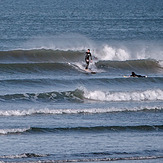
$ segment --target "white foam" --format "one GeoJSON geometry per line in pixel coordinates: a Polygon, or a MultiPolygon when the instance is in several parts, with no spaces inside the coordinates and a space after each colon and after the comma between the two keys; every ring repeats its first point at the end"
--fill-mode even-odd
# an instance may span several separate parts
{"type": "MultiPolygon", "coordinates": [[[[90,114],[107,113],[116,112],[133,111],[138,111],[146,109],[147,110],[155,110],[155,109],[159,110],[163,109],[163,107],[161,106],[141,106],[139,107],[130,107],[132,108],[126,107],[121,108],[123,107],[118,108],[118,107],[100,108],[92,108],[74,109],[47,109],[49,108],[41,109],[35,109],[17,110],[5,110],[7,111],[0,110],[0,116],[29,116],[35,114],[55,114],[53,115],[62,114],[90,114]]],[[[0,133],[6,134],[10,132],[14,133],[19,132],[23,132],[27,130],[29,130],[29,128],[24,128],[26,129],[14,129],[0,130],[0,133]]]]}
{"type": "Polygon", "coordinates": [[[162,42],[158,42],[140,41],[135,41],[125,42],[121,41],[123,42],[108,43],[104,43],[101,45],[96,45],[95,52],[95,54],[94,55],[101,60],[115,60],[120,61],[131,60],[150,59],[154,59],[158,61],[163,60],[163,49],[162,42]]]}
{"type": "Polygon", "coordinates": [[[24,128],[22,129],[18,128],[14,128],[16,129],[0,129],[0,134],[4,135],[8,134],[21,133],[22,133],[30,129],[31,128],[24,128]]]}
{"type": "Polygon", "coordinates": [[[163,60],[161,60],[160,62],[159,60],[159,64],[163,69],[163,60]]]}
{"type": "Polygon", "coordinates": [[[121,101],[148,101],[163,100],[163,91],[159,89],[155,90],[149,90],[143,91],[127,92],[106,92],[95,90],[97,91],[90,91],[84,90],[84,97],[87,99],[101,101],[116,101],[114,102],[121,101]]]}
{"type": "Polygon", "coordinates": [[[130,56],[129,51],[128,53],[125,49],[119,48],[115,48],[108,45],[104,45],[101,51],[101,55],[96,56],[101,60],[117,60],[122,61],[131,59],[130,58],[130,56]]]}
{"type": "Polygon", "coordinates": [[[8,155],[0,156],[0,158],[6,158],[10,159],[21,158],[26,158],[31,157],[29,158],[34,157],[44,157],[48,155],[40,154],[28,153],[24,153],[22,154],[12,155],[8,155]]]}
{"type": "Polygon", "coordinates": [[[0,116],[26,116],[34,114],[42,114],[46,113],[47,114],[51,114],[56,113],[57,115],[58,111],[56,110],[42,109],[37,109],[39,110],[35,109],[30,109],[26,110],[4,110],[6,111],[0,110],[0,116]]]}

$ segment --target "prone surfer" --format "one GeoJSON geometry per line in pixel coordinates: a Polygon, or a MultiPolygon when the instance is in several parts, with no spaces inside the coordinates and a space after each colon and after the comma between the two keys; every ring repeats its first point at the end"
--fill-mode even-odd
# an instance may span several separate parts
{"type": "Polygon", "coordinates": [[[85,59],[86,65],[85,69],[87,70],[89,65],[90,60],[90,58],[92,63],[92,56],[89,48],[87,52],[86,51],[85,59]]]}
{"type": "Polygon", "coordinates": [[[132,72],[132,76],[131,74],[130,77],[146,77],[148,76],[144,76],[135,74],[135,72],[132,72]]]}

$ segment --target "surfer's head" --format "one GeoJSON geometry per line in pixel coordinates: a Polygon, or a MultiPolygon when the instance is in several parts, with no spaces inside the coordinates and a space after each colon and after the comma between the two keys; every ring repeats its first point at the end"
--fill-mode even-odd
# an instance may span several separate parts
{"type": "Polygon", "coordinates": [[[136,75],[135,72],[132,72],[132,76],[135,76],[136,75]]]}

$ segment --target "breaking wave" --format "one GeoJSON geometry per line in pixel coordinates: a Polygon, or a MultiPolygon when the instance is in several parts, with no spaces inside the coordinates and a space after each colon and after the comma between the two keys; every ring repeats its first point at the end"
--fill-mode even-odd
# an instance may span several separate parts
{"type": "MultiPolygon", "coordinates": [[[[145,160],[158,159],[162,159],[163,157],[163,156],[136,156],[134,157],[121,157],[117,158],[119,157],[115,158],[92,158],[88,159],[90,158],[86,159],[88,158],[83,159],[79,159],[67,160],[54,160],[46,161],[47,163],[51,163],[51,162],[55,163],[62,162],[95,162],[110,161],[117,161],[122,160],[120,161],[124,160],[128,161],[129,160],[145,160]]],[[[44,163],[44,161],[38,161],[38,163],[44,163]]]]}
{"type": "Polygon", "coordinates": [[[69,101],[79,101],[83,100],[83,95],[81,94],[83,94],[81,90],[76,89],[75,91],[58,92],[53,92],[37,93],[32,93],[18,94],[14,94],[0,95],[0,100],[3,101],[11,100],[12,101],[20,100],[35,101],[58,101],[62,100],[69,101]]]}
{"type": "Polygon", "coordinates": [[[83,90],[81,89],[77,89],[73,91],[57,92],[53,92],[35,93],[15,94],[0,95],[0,101],[17,101],[21,100],[30,101],[40,101],[44,102],[51,101],[57,102],[62,101],[81,102],[82,102],[85,100],[93,100],[97,101],[112,102],[133,101],[155,101],[157,100],[162,101],[163,99],[163,90],[159,89],[141,91],[125,92],[106,92],[98,90],[92,91],[88,91],[87,89],[83,88],[83,90]]]}
{"type": "Polygon", "coordinates": [[[158,89],[156,90],[150,90],[142,91],[126,92],[111,92],[95,91],[87,91],[87,89],[84,93],[84,97],[90,100],[103,101],[112,101],[116,102],[121,101],[148,101],[163,100],[163,90],[158,89]]]}
{"type": "Polygon", "coordinates": [[[53,92],[35,93],[15,94],[0,95],[0,101],[18,101],[22,100],[29,101],[39,101],[46,102],[51,101],[56,102],[63,101],[78,102],[82,102],[85,100],[90,100],[108,102],[114,102],[133,101],[162,101],[163,99],[163,90],[159,89],[147,90],[143,91],[139,91],[127,92],[129,91],[123,92],[106,92],[98,90],[92,91],[88,91],[88,90],[84,88],[82,89],[77,89],[73,91],[57,92],[53,92]]]}
{"type": "Polygon", "coordinates": [[[97,42],[78,34],[63,35],[56,38],[39,38],[35,40],[30,40],[23,46],[24,48],[14,50],[4,51],[0,51],[0,60],[3,61],[11,60],[20,61],[32,61],[36,62],[43,61],[51,61],[68,59],[69,61],[73,61],[78,58],[82,59],[85,52],[89,47],[93,55],[100,60],[113,60],[122,61],[129,60],[152,59],[160,61],[163,60],[162,45],[162,41],[138,41],[122,42],[124,41],[118,42],[110,42],[106,43],[102,42],[97,42]]]}
{"type": "Polygon", "coordinates": [[[5,135],[12,134],[16,134],[23,133],[29,130],[31,128],[22,128],[24,129],[18,128],[14,128],[16,129],[0,129],[0,135],[5,135]]]}
{"type": "Polygon", "coordinates": [[[163,107],[159,106],[157,106],[151,107],[147,106],[145,107],[138,107],[126,108],[128,107],[120,108],[111,107],[107,108],[100,108],[78,109],[47,109],[49,108],[41,109],[35,109],[17,110],[0,110],[0,116],[28,116],[40,114],[44,115],[51,114],[56,115],[61,114],[65,115],[63,114],[101,114],[105,113],[120,112],[128,112],[145,111],[162,110],[163,108],[163,107]]]}
{"type": "MultiPolygon", "coordinates": [[[[55,163],[72,162],[96,162],[109,161],[130,160],[145,160],[158,159],[162,159],[163,157],[162,155],[149,155],[149,154],[144,156],[142,153],[138,152],[134,153],[132,152],[93,152],[91,153],[83,153],[71,155],[74,157],[75,156],[79,156],[82,158],[66,159],[67,158],[60,160],[60,159],[56,159],[57,156],[56,154],[43,154],[29,153],[25,153],[13,155],[6,155],[0,156],[0,159],[3,160],[8,160],[13,161],[15,160],[19,162],[19,159],[25,159],[29,158],[32,159],[36,158],[38,160],[32,161],[34,160],[28,160],[28,162],[34,163],[32,162],[39,163],[46,163],[44,162],[51,163],[55,163]],[[113,156],[114,155],[122,155],[118,157],[113,156]],[[93,158],[86,158],[90,156],[93,156],[93,158]],[[130,155],[135,155],[136,153],[136,156],[132,156],[130,155]],[[47,161],[47,157],[49,157],[49,158],[47,161]],[[41,160],[38,159],[41,158],[41,160]],[[45,157],[46,161],[44,159],[45,157]],[[51,159],[54,158],[55,158],[55,159],[51,159]],[[126,156],[123,156],[124,155],[126,156]]],[[[64,157],[69,156],[65,154],[64,157]]],[[[162,152],[160,151],[159,151],[157,152],[162,152]]],[[[151,152],[153,152],[152,150],[151,152]]],[[[155,150],[154,152],[156,152],[155,150]]]]}
{"type": "Polygon", "coordinates": [[[24,153],[22,154],[12,155],[8,155],[0,156],[1,159],[14,159],[25,158],[29,158],[40,157],[44,157],[49,155],[36,154],[34,153],[24,153]]]}
{"type": "MultiPolygon", "coordinates": [[[[34,49],[32,50],[20,50],[4,51],[0,51],[0,71],[4,73],[5,72],[15,72],[13,73],[20,72],[27,73],[38,72],[51,71],[55,72],[62,71],[68,72],[73,70],[76,71],[80,71],[84,69],[85,65],[84,56],[85,58],[85,51],[74,51],[70,50],[66,51],[59,50],[43,49],[34,49]]],[[[140,58],[124,57],[123,59],[109,58],[101,57],[101,54],[96,54],[98,55],[93,56],[93,62],[90,67],[92,67],[95,71],[99,72],[103,72],[103,68],[105,71],[106,69],[113,70],[117,70],[119,73],[119,70],[133,71],[137,71],[142,73],[152,72],[150,73],[157,72],[163,72],[163,67],[162,60],[159,60],[159,58],[140,58]]],[[[109,52],[108,56],[112,55],[109,52]]]]}
{"type": "Polygon", "coordinates": [[[56,128],[46,128],[34,127],[19,129],[21,128],[9,129],[0,129],[0,135],[20,134],[27,133],[33,134],[48,133],[66,132],[83,132],[87,133],[92,132],[116,132],[133,131],[140,131],[144,132],[153,131],[163,131],[163,126],[161,125],[155,125],[151,126],[147,125],[141,125],[139,126],[102,126],[84,127],[74,127],[56,128]]]}

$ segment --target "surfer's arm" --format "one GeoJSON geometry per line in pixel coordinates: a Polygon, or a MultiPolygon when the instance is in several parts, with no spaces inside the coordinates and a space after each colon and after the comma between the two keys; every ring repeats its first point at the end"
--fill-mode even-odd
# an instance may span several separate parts
{"type": "Polygon", "coordinates": [[[92,61],[92,56],[90,52],[91,63],[92,61]]]}

